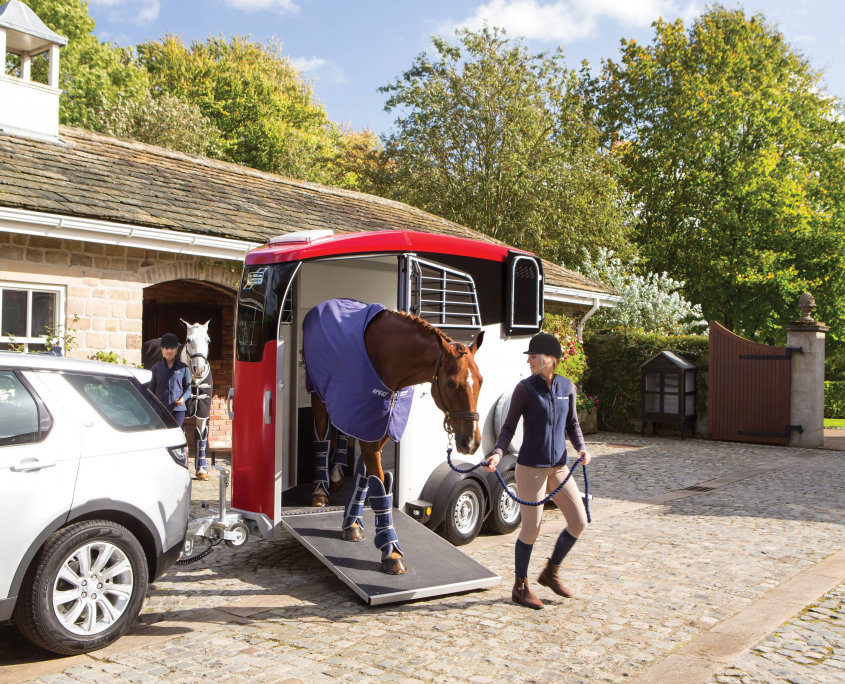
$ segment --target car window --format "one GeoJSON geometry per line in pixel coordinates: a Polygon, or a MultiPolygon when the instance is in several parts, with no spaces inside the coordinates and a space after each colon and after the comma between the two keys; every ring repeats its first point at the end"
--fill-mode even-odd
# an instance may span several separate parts
{"type": "Polygon", "coordinates": [[[35,442],[39,440],[39,420],[38,407],[35,400],[12,370],[0,370],[0,446],[35,442]]]}
{"type": "Polygon", "coordinates": [[[172,418],[167,421],[143,395],[143,388],[128,378],[71,373],[66,373],[65,376],[68,381],[79,393],[83,395],[104,419],[115,429],[123,431],[136,431],[154,429],[167,429],[176,425],[172,418]]]}

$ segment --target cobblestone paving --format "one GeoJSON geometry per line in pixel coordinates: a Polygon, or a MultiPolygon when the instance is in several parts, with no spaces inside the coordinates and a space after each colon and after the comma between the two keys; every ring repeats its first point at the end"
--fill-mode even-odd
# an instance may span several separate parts
{"type": "Polygon", "coordinates": [[[710,680],[711,682],[752,684],[774,682],[790,682],[794,684],[841,684],[845,679],[845,582],[824,596],[822,600],[809,607],[789,621],[738,661],[733,667],[727,668],[710,680]]]}
{"type": "MultiPolygon", "coordinates": [[[[140,621],[153,626],[166,622],[161,639],[99,659],[93,658],[41,678],[44,682],[155,681],[191,682],[332,681],[458,681],[617,682],[633,676],[753,602],[774,587],[843,548],[845,453],[602,434],[592,437],[591,451],[598,456],[589,467],[595,520],[565,564],[566,583],[578,592],[575,600],[560,599],[543,587],[534,588],[547,605],[543,611],[522,610],[510,602],[513,543],[483,536],[463,549],[505,579],[497,588],[403,604],[367,608],[299,543],[250,540],[237,551],[222,547],[194,565],[176,567],[151,588],[140,621]],[[756,467],[767,468],[784,460],[783,465],[704,492],[618,514],[600,516],[616,504],[641,500],[756,467]],[[303,597],[302,586],[323,582],[327,591],[303,597]]],[[[783,669],[793,682],[824,681],[842,671],[842,587],[799,616],[714,681],[778,681],[780,670],[765,670],[759,659],[783,669]]],[[[0,626],[0,662],[44,660],[45,655],[20,638],[12,628],[0,626]]],[[[530,574],[536,577],[558,534],[552,530],[537,539],[530,574]]],[[[195,484],[194,499],[214,501],[217,493],[216,473],[210,482],[195,484]]],[[[560,513],[548,508],[545,521],[560,521],[560,513]]]]}

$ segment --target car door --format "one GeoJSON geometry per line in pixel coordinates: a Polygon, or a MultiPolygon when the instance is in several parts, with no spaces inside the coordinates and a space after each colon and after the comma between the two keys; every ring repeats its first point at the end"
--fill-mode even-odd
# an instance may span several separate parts
{"type": "Polygon", "coordinates": [[[39,379],[32,374],[0,367],[0,494],[0,550],[0,603],[7,597],[15,574],[24,558],[28,563],[39,546],[67,516],[71,504],[80,456],[80,438],[73,422],[39,379]]]}

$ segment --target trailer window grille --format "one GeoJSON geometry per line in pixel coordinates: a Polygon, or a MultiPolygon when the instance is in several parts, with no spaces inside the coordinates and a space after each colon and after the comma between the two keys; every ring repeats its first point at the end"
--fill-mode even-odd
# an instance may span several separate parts
{"type": "Polygon", "coordinates": [[[469,328],[480,329],[481,319],[474,281],[468,274],[433,263],[414,258],[410,260],[409,277],[409,290],[410,294],[409,311],[436,327],[445,328],[469,328]]]}

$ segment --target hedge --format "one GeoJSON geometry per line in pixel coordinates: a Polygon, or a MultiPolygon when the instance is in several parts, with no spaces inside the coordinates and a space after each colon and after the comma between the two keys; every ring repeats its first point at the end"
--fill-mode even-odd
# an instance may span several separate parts
{"type": "Polygon", "coordinates": [[[599,414],[600,427],[612,430],[625,432],[638,431],[641,415],[641,364],[662,350],[672,351],[697,366],[697,411],[699,416],[704,415],[706,411],[709,340],[705,335],[688,335],[680,336],[649,333],[617,332],[588,332],[583,341],[590,370],[584,386],[585,392],[598,396],[600,405],[599,414]]]}
{"type": "Polygon", "coordinates": [[[824,418],[845,418],[845,381],[828,381],[824,383],[824,418]]]}

